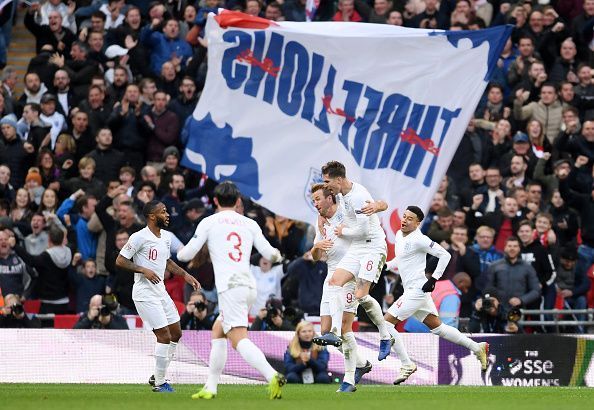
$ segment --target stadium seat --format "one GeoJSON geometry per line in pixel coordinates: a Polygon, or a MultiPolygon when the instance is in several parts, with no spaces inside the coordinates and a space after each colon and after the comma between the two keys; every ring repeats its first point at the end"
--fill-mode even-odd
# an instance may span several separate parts
{"type": "Polygon", "coordinates": [[[588,269],[587,274],[588,278],[590,281],[590,288],[587,295],[588,307],[590,308],[594,308],[594,264],[588,269]]]}
{"type": "Polygon", "coordinates": [[[185,310],[185,304],[179,301],[174,301],[175,304],[177,308],[180,315],[182,315],[185,310]]]}
{"type": "Polygon", "coordinates": [[[72,329],[78,320],[79,319],[79,315],[73,314],[70,314],[66,315],[56,315],[54,319],[54,328],[59,329],[72,329]]]}
{"type": "Polygon", "coordinates": [[[37,314],[39,313],[41,302],[42,301],[38,299],[34,299],[32,300],[27,300],[23,303],[23,307],[24,307],[26,313],[37,314]]]}

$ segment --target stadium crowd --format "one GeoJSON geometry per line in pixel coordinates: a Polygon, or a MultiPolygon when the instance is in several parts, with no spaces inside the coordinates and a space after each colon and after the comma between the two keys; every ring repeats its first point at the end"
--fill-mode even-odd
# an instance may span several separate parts
{"type": "MultiPolygon", "coordinates": [[[[5,306],[0,326],[36,326],[18,307],[24,300],[41,300],[39,313],[81,313],[77,327],[125,327],[120,314],[136,314],[131,296],[133,276],[115,267],[115,258],[131,234],[143,228],[142,205],[153,199],[161,199],[170,214],[170,229],[177,237],[173,252],[189,240],[201,219],[213,212],[212,194],[216,181],[179,165],[184,146],[183,125],[200,98],[207,66],[205,42],[202,37],[207,13],[223,7],[274,20],[305,21],[305,0],[152,1],[136,0],[45,1],[18,8],[27,29],[35,36],[37,55],[30,61],[26,75],[20,79],[15,68],[6,64],[17,0],[4,5],[0,18],[0,119],[0,284],[5,306]],[[120,306],[113,306],[97,295],[115,295],[120,306]],[[16,95],[16,83],[24,83],[24,93],[16,95]]],[[[471,329],[488,332],[519,331],[506,316],[517,307],[587,307],[594,260],[594,57],[594,0],[509,1],[501,0],[338,0],[321,0],[315,20],[365,22],[431,29],[472,30],[503,24],[513,24],[513,33],[502,52],[489,85],[432,202],[421,231],[447,248],[453,257],[433,299],[444,318],[470,317],[471,329]]],[[[277,267],[258,255],[252,256],[252,269],[259,291],[252,329],[293,329],[303,314],[318,315],[326,264],[311,258],[313,227],[275,214],[245,198],[239,212],[257,221],[272,245],[280,249],[286,261],[277,267]]],[[[217,310],[212,267],[205,252],[197,257],[188,268],[204,288],[194,294],[178,277],[167,277],[166,286],[173,299],[183,307],[182,326],[186,329],[210,329],[217,310]]],[[[373,292],[385,311],[402,293],[397,274],[385,270],[373,292]]],[[[410,330],[423,331],[411,323],[410,330]]]]}

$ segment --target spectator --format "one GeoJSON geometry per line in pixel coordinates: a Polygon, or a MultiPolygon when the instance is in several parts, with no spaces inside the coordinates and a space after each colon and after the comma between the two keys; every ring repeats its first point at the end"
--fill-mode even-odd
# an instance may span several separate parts
{"type": "MultiPolygon", "coordinates": [[[[560,255],[560,263],[557,271],[558,275],[557,281],[557,285],[560,295],[563,299],[564,308],[577,309],[587,309],[587,293],[590,288],[590,282],[584,272],[578,273],[576,269],[577,252],[575,247],[571,244],[563,248],[560,255]]],[[[586,315],[581,314],[575,316],[580,320],[588,320],[586,315]]],[[[583,327],[579,326],[577,331],[583,334],[583,327]]]]}
{"type": "MultiPolygon", "coordinates": [[[[39,213],[32,214],[30,226],[31,226],[31,233],[25,237],[24,242],[25,248],[29,254],[36,256],[41,254],[49,245],[49,237],[46,228],[46,220],[43,214],[39,213]]],[[[19,292],[19,294],[23,294],[23,292],[19,292]]]]}
{"type": "Polygon", "coordinates": [[[54,73],[53,90],[58,100],[58,111],[66,117],[70,114],[71,109],[77,106],[79,102],[79,98],[77,94],[75,94],[74,90],[70,88],[70,77],[68,71],[64,69],[59,69],[54,73]]]}
{"type": "Polygon", "coordinates": [[[28,103],[24,105],[22,116],[17,125],[17,130],[23,139],[33,145],[34,150],[38,150],[51,129],[51,127],[40,120],[41,109],[40,105],[36,103],[28,103]]]}
{"type": "Polygon", "coordinates": [[[36,21],[33,15],[39,7],[39,3],[33,3],[25,15],[24,21],[25,27],[36,37],[36,49],[39,54],[42,50],[43,46],[47,45],[51,46],[51,50],[61,53],[64,55],[69,55],[71,47],[76,38],[75,34],[71,31],[62,27],[63,19],[62,15],[58,12],[54,11],[48,13],[48,20],[46,24],[41,24],[36,21]]]}
{"type": "Polygon", "coordinates": [[[31,280],[25,264],[15,253],[10,245],[9,236],[6,230],[0,230],[0,289],[4,297],[7,298],[9,294],[24,294],[30,284],[31,280]]]}
{"type": "Polygon", "coordinates": [[[183,175],[179,173],[172,174],[171,180],[168,185],[169,189],[167,194],[162,199],[163,204],[165,204],[170,217],[169,229],[174,232],[182,228],[183,221],[184,217],[182,209],[183,205],[182,204],[185,198],[185,180],[183,175]]]}
{"type": "Polygon", "coordinates": [[[452,233],[453,213],[449,208],[443,208],[438,212],[437,216],[437,220],[432,223],[427,234],[429,238],[438,243],[441,243],[445,241],[449,240],[452,233]]]}
{"type": "Polygon", "coordinates": [[[141,42],[151,49],[151,67],[153,74],[159,75],[162,67],[165,62],[169,61],[174,65],[175,69],[183,69],[187,63],[187,59],[192,56],[192,51],[190,46],[186,41],[179,38],[179,24],[176,19],[171,18],[164,21],[163,33],[156,31],[156,29],[161,23],[158,19],[154,19],[141,31],[141,42]]]}
{"type": "Polygon", "coordinates": [[[76,253],[73,258],[69,272],[69,277],[71,285],[75,288],[76,300],[76,312],[81,314],[85,312],[93,295],[105,293],[106,279],[104,276],[97,276],[96,262],[92,259],[83,260],[80,271],[77,267],[81,259],[81,253],[76,253]]]}
{"type": "Polygon", "coordinates": [[[71,117],[72,126],[71,127],[71,134],[76,144],[74,156],[75,162],[76,163],[83,157],[95,148],[95,139],[89,126],[89,115],[86,111],[80,110],[76,110],[71,117]]]}
{"type": "Polygon", "coordinates": [[[209,314],[208,303],[201,291],[193,291],[186,305],[185,312],[181,315],[180,323],[182,330],[211,330],[217,315],[210,313],[209,314]]]}
{"type": "Polygon", "coordinates": [[[471,318],[470,319],[468,331],[474,333],[517,333],[519,330],[515,323],[509,323],[502,304],[499,300],[495,289],[488,289],[485,293],[483,297],[476,300],[471,318]]]}
{"type": "Polygon", "coordinates": [[[480,273],[479,277],[474,279],[473,285],[481,292],[485,289],[486,281],[486,273],[489,266],[494,262],[503,258],[503,254],[494,247],[495,230],[488,226],[482,225],[476,230],[475,243],[471,248],[479,257],[480,267],[480,273]]]}
{"type": "Polygon", "coordinates": [[[594,121],[585,121],[581,131],[581,135],[572,134],[566,133],[568,132],[561,133],[556,143],[556,148],[561,152],[570,154],[574,161],[577,160],[577,156],[584,156],[588,158],[588,165],[591,167],[594,162],[594,121]]]}
{"type": "Polygon", "coordinates": [[[196,92],[196,85],[194,80],[188,76],[184,76],[181,81],[179,88],[179,94],[176,98],[171,100],[168,109],[175,113],[178,119],[178,125],[184,125],[187,118],[191,116],[198,101],[198,96],[196,92]]]}
{"type": "Polygon", "coordinates": [[[323,284],[327,275],[327,266],[325,261],[314,261],[309,250],[303,256],[292,261],[288,264],[286,276],[282,284],[282,295],[286,305],[289,306],[298,307],[303,311],[309,315],[318,316],[320,312],[320,302],[322,295],[322,290],[323,284]]]}
{"type": "Polygon", "coordinates": [[[40,328],[41,324],[38,318],[29,319],[25,313],[24,308],[20,301],[18,294],[6,294],[4,297],[4,306],[1,310],[3,314],[0,314],[0,328],[40,328]]]}
{"type": "Polygon", "coordinates": [[[285,375],[288,383],[301,383],[305,384],[318,383],[322,383],[327,384],[331,382],[330,378],[327,372],[329,358],[329,354],[325,348],[317,345],[313,344],[314,330],[313,325],[309,322],[303,321],[298,324],[293,338],[290,343],[284,356],[285,375]]]}
{"type": "Polygon", "coordinates": [[[48,90],[45,84],[41,82],[39,75],[35,72],[29,72],[25,74],[24,81],[25,87],[21,96],[18,101],[18,105],[21,109],[16,114],[22,114],[23,107],[27,104],[33,103],[40,104],[41,98],[48,90]]]}
{"type": "Polygon", "coordinates": [[[338,0],[338,10],[334,16],[332,20],[336,22],[362,22],[363,20],[362,16],[355,10],[355,4],[354,0],[338,0]]]}
{"type": "Polygon", "coordinates": [[[549,142],[553,143],[554,139],[559,133],[562,120],[562,115],[563,105],[558,101],[555,84],[550,83],[546,83],[541,86],[540,99],[538,102],[531,102],[526,105],[523,105],[526,100],[525,95],[521,92],[516,93],[516,97],[513,108],[514,116],[516,120],[524,121],[530,119],[537,119],[543,126],[545,131],[545,135],[549,142]]]}
{"type": "Polygon", "coordinates": [[[130,273],[119,268],[115,264],[116,256],[128,241],[130,234],[124,229],[119,229],[115,235],[115,248],[110,254],[106,260],[106,267],[109,272],[110,277],[108,282],[110,289],[116,297],[120,304],[120,311],[124,314],[130,314],[137,315],[136,307],[132,299],[132,293],[134,281],[134,275],[130,275],[130,273]]]}
{"type": "MultiPolygon", "coordinates": [[[[443,323],[458,329],[458,324],[461,306],[461,296],[468,293],[471,287],[472,281],[471,277],[466,272],[457,272],[452,279],[442,280],[436,282],[435,288],[431,294],[432,299],[443,323]]],[[[406,332],[417,333],[429,333],[430,331],[427,326],[413,317],[406,321],[404,328],[406,332]]]]}
{"type": "MultiPolygon", "coordinates": [[[[554,307],[556,295],[555,281],[556,277],[556,269],[551,255],[542,245],[539,241],[534,239],[534,231],[532,225],[529,221],[523,220],[519,225],[517,235],[521,242],[521,256],[522,260],[533,267],[538,277],[540,284],[541,292],[544,302],[543,309],[551,309],[554,307]]],[[[538,308],[540,304],[536,304],[533,308],[538,308]]]]}
{"type": "Polygon", "coordinates": [[[68,267],[72,259],[72,254],[69,248],[63,245],[65,236],[64,230],[55,225],[51,225],[48,232],[49,236],[48,248],[39,255],[35,256],[28,253],[26,249],[17,244],[14,247],[16,253],[26,264],[36,269],[39,275],[35,287],[36,297],[42,300],[40,309],[40,313],[47,313],[64,314],[69,312],[68,281],[68,267]]]}
{"type": "Polygon", "coordinates": [[[95,197],[91,195],[87,195],[81,188],[71,195],[62,203],[57,211],[57,215],[68,229],[73,228],[76,233],[76,250],[80,253],[83,262],[96,258],[96,254],[98,239],[96,234],[90,231],[87,225],[92,215],[94,214],[97,201],[95,197]],[[76,207],[76,212],[71,214],[72,209],[76,207]]]}
{"type": "Polygon", "coordinates": [[[527,306],[537,301],[540,296],[539,282],[536,273],[531,265],[521,260],[520,252],[521,250],[519,239],[513,236],[506,239],[504,252],[505,258],[491,264],[487,271],[487,279],[486,288],[495,288],[498,298],[501,302],[503,312],[506,314],[512,308],[518,308],[527,306]]]}
{"type": "Polygon", "coordinates": [[[145,104],[140,102],[140,95],[138,86],[134,84],[129,84],[121,103],[116,105],[108,120],[108,124],[114,134],[114,146],[124,154],[125,163],[131,166],[138,171],[144,164],[145,153],[137,148],[146,146],[147,140],[142,134],[141,121],[144,115],[148,113],[149,107],[145,104]]]}
{"type": "Polygon", "coordinates": [[[88,154],[88,157],[94,159],[96,166],[95,177],[101,181],[105,185],[114,180],[118,180],[119,176],[119,172],[125,161],[123,153],[113,148],[113,138],[111,130],[108,128],[101,128],[98,132],[95,139],[96,143],[96,148],[88,154]]]}
{"type": "Polygon", "coordinates": [[[105,297],[100,295],[94,295],[90,300],[88,311],[82,314],[73,329],[96,329],[127,330],[128,326],[124,318],[120,315],[112,311],[106,303],[105,297]]]}
{"type": "Polygon", "coordinates": [[[10,203],[10,202],[14,201],[16,194],[14,187],[10,183],[11,172],[9,167],[5,165],[0,165],[0,198],[4,199],[10,203]]]}
{"type": "Polygon", "coordinates": [[[295,328],[284,316],[284,308],[280,299],[271,298],[266,303],[264,307],[258,311],[250,328],[253,331],[279,331],[294,330],[295,328]]]}
{"type": "MultiPolygon", "coordinates": [[[[50,133],[51,138],[49,142],[51,150],[55,148],[55,143],[59,134],[66,129],[66,121],[64,115],[57,111],[57,105],[58,101],[56,96],[46,92],[41,99],[41,109],[40,120],[51,126],[50,133]]],[[[41,144],[41,146],[48,145],[45,139],[41,144]]]]}
{"type": "MultiPolygon", "coordinates": [[[[79,133],[83,133],[88,129],[91,135],[95,136],[99,130],[106,127],[112,111],[106,100],[105,90],[100,85],[91,85],[88,90],[87,99],[80,103],[78,109],[74,109],[72,115],[75,116],[81,111],[87,114],[87,126],[83,127],[81,123],[79,126],[79,133]]],[[[88,151],[83,153],[88,154],[88,151]]]]}
{"type": "Polygon", "coordinates": [[[2,135],[0,142],[0,164],[4,164],[8,166],[11,171],[10,183],[16,187],[22,187],[25,181],[26,171],[32,163],[34,158],[34,146],[28,142],[23,142],[17,132],[17,125],[16,118],[13,114],[3,117],[0,121],[0,128],[2,135]]]}
{"type": "Polygon", "coordinates": [[[69,195],[79,190],[81,190],[98,198],[101,198],[105,193],[105,187],[101,180],[95,177],[96,165],[95,160],[90,157],[84,157],[78,162],[79,177],[69,178],[64,184],[64,189],[69,195]]]}
{"type": "Polygon", "coordinates": [[[553,217],[553,229],[560,244],[568,244],[576,242],[579,225],[578,215],[574,210],[569,208],[558,190],[553,192],[548,210],[553,217]]]}
{"type": "Polygon", "coordinates": [[[158,162],[162,160],[163,154],[166,147],[177,144],[179,139],[180,126],[176,114],[167,109],[168,95],[162,91],[157,91],[154,95],[154,101],[151,111],[143,116],[143,124],[147,130],[148,136],[146,146],[147,146],[146,161],[158,162]]]}
{"type": "Polygon", "coordinates": [[[281,280],[284,275],[282,264],[273,266],[271,262],[262,256],[256,255],[260,257],[254,257],[258,264],[257,266],[251,265],[251,271],[257,285],[257,297],[250,310],[250,316],[257,316],[261,309],[265,308],[267,302],[270,297],[281,298],[282,294],[281,289],[281,280]]]}
{"type": "Polygon", "coordinates": [[[479,197],[477,196],[477,203],[473,204],[473,207],[468,215],[469,226],[474,227],[485,225],[493,228],[497,232],[495,244],[495,248],[499,251],[503,250],[506,240],[517,231],[517,224],[519,223],[518,206],[517,200],[511,197],[506,197],[503,201],[502,207],[496,211],[483,214],[474,210],[478,208],[478,201],[479,197]]]}

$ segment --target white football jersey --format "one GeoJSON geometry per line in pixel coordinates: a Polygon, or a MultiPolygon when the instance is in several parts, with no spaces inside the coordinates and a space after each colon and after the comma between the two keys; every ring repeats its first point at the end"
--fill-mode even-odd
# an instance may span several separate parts
{"type": "Polygon", "coordinates": [[[366,201],[373,201],[372,197],[366,188],[360,184],[353,182],[352,189],[346,195],[336,194],[336,200],[339,207],[342,208],[345,218],[345,223],[347,227],[352,228],[359,224],[365,219],[362,218],[367,218],[367,232],[360,236],[352,238],[352,242],[354,246],[363,244],[365,247],[370,241],[380,243],[385,240],[385,233],[382,229],[378,215],[374,214],[369,217],[357,212],[366,205],[366,201]]]}
{"type": "Polygon", "coordinates": [[[259,226],[255,221],[237,213],[231,210],[224,210],[202,220],[196,229],[195,234],[188,244],[177,254],[177,258],[183,262],[190,261],[200,250],[206,242],[213,265],[217,291],[221,292],[237,286],[247,286],[251,288],[256,288],[256,284],[253,276],[250,271],[250,258],[253,245],[259,251],[261,255],[273,262],[280,261],[281,257],[279,251],[271,246],[264,236],[259,226]]]}
{"type": "Polygon", "coordinates": [[[134,282],[132,294],[133,301],[146,301],[166,298],[168,295],[165,288],[164,281],[164,275],[166,268],[167,262],[171,255],[170,250],[172,239],[172,233],[161,229],[161,237],[155,236],[149,228],[146,227],[141,230],[132,234],[120,253],[124,257],[131,260],[137,265],[151,270],[160,277],[161,281],[157,284],[153,284],[140,273],[134,273],[134,282]]]}
{"type": "Polygon", "coordinates": [[[421,289],[427,279],[425,275],[426,265],[426,255],[428,253],[439,258],[439,261],[436,269],[432,276],[437,279],[441,277],[451,257],[451,256],[445,249],[425,235],[421,233],[420,229],[416,229],[404,237],[400,229],[395,236],[395,259],[387,263],[387,268],[392,269],[397,268],[401,278],[404,289],[421,289]]]}
{"type": "Polygon", "coordinates": [[[314,240],[314,243],[320,242],[321,240],[328,239],[333,242],[332,248],[326,252],[327,258],[328,273],[332,273],[335,271],[338,264],[347,252],[351,244],[351,240],[344,237],[339,237],[334,233],[334,229],[343,223],[344,223],[344,215],[342,209],[338,205],[335,214],[325,222],[321,232],[318,223],[315,224],[316,236],[314,240]]]}

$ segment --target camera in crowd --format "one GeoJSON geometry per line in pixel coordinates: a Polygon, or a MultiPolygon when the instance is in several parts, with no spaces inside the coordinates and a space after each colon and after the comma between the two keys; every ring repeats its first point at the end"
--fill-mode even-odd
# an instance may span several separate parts
{"type": "Polygon", "coordinates": [[[201,301],[197,301],[199,302],[195,302],[194,305],[197,311],[203,311],[208,309],[208,305],[205,303],[201,301]]]}
{"type": "Polygon", "coordinates": [[[304,311],[297,307],[293,307],[289,306],[284,311],[284,318],[288,321],[294,326],[295,326],[304,319],[304,311]]]}
{"type": "Polygon", "coordinates": [[[485,293],[481,300],[481,306],[479,312],[486,315],[496,316],[498,312],[499,306],[499,302],[497,298],[494,294],[489,293],[485,293]]]}
{"type": "Polygon", "coordinates": [[[116,296],[112,294],[102,296],[102,304],[99,311],[99,315],[104,317],[116,312],[119,306],[116,296]]]}
{"type": "Polygon", "coordinates": [[[284,307],[281,300],[274,298],[272,294],[271,296],[267,301],[265,307],[267,313],[264,319],[270,326],[274,326],[273,322],[273,318],[280,316],[282,320],[283,316],[284,307]]]}
{"type": "Polygon", "coordinates": [[[13,316],[17,317],[21,315],[25,312],[24,309],[23,305],[19,303],[16,303],[11,306],[11,312],[13,316]]]}

